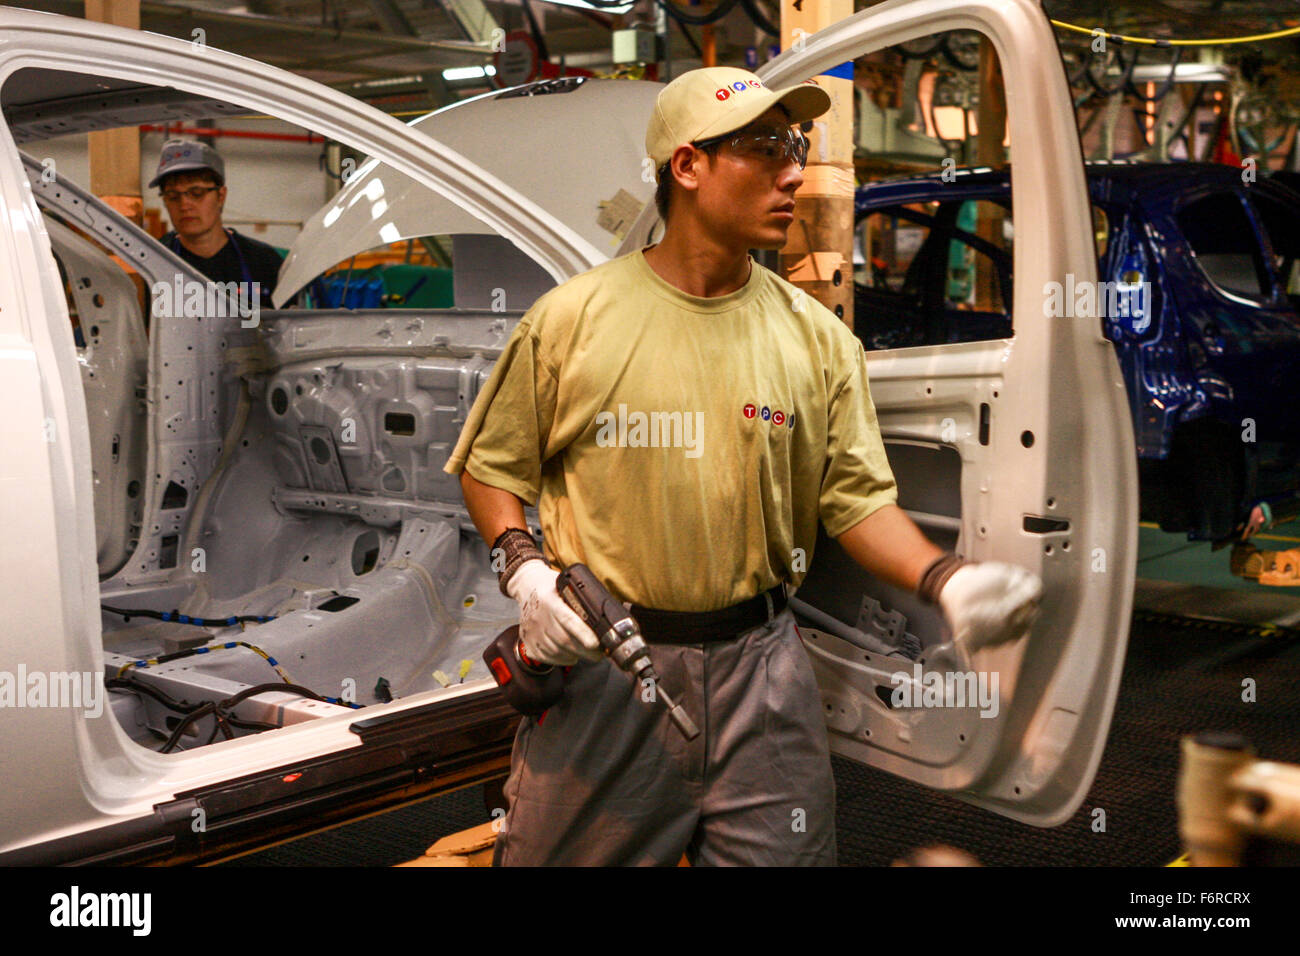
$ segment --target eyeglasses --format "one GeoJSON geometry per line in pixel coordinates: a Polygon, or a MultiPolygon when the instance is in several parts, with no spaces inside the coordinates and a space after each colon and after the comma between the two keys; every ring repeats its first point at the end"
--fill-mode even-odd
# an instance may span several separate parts
{"type": "Polygon", "coordinates": [[[166,190],[161,193],[164,202],[171,204],[178,203],[182,197],[186,197],[195,202],[199,201],[207,194],[220,188],[216,186],[205,187],[195,186],[184,190],[166,190]]]}
{"type": "Polygon", "coordinates": [[[800,170],[805,169],[810,141],[798,130],[792,127],[764,129],[736,131],[694,143],[695,147],[702,150],[712,149],[726,143],[737,156],[757,158],[769,162],[787,163],[792,160],[798,163],[800,170]]]}

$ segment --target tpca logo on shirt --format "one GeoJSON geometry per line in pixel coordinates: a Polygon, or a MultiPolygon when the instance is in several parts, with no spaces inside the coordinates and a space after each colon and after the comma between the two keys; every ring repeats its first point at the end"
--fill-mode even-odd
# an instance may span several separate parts
{"type": "Polygon", "coordinates": [[[775,410],[766,405],[759,407],[752,403],[748,403],[743,406],[742,413],[744,418],[749,419],[757,418],[774,426],[794,429],[795,413],[791,411],[787,413],[781,410],[775,410]]]}

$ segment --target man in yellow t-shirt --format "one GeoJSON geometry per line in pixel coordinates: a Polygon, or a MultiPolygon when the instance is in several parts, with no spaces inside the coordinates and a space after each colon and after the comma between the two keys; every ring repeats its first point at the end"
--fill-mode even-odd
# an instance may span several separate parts
{"type": "Polygon", "coordinates": [[[505,792],[510,805],[496,847],[496,864],[673,864],[685,852],[693,863],[834,864],[834,792],[820,694],[786,602],[785,586],[798,586],[820,522],[868,572],[941,605],[957,638],[987,643],[1021,634],[1031,621],[1041,586],[1025,570],[995,563],[970,564],[933,546],[899,508],[869,392],[864,352],[851,331],[822,305],[753,261],[748,250],[783,246],[808,149],[799,126],[829,109],[829,97],[813,82],[771,92],[749,71],[723,67],[690,71],[661,90],[647,132],[647,150],[656,167],[665,233],[662,242],[606,263],[544,294],[521,319],[470,414],[445,470],[460,474],[468,510],[484,538],[505,558],[500,587],[521,606],[521,639],[529,659],[569,667],[564,697],[540,718],[521,721],[505,792]],[[633,609],[663,684],[701,726],[701,735],[688,743],[601,654],[597,638],[554,591],[557,568],[580,562],[633,609]],[[537,502],[547,556],[528,534],[522,506],[537,502]]]}

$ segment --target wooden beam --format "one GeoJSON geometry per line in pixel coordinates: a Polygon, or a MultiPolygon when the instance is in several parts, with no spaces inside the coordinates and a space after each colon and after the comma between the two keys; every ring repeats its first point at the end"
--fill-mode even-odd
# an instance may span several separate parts
{"type": "MultiPolygon", "coordinates": [[[[90,191],[138,225],[143,225],[142,217],[140,132],[133,126],[110,130],[90,132],[88,136],[88,152],[90,176],[90,191]]],[[[140,29],[140,0],[85,0],[85,15],[87,20],[140,29]]]]}
{"type": "MultiPolygon", "coordinates": [[[[853,130],[854,104],[852,79],[821,75],[815,80],[832,98],[831,110],[816,120],[809,135],[811,146],[803,185],[796,195],[795,219],[790,228],[786,245],[781,251],[781,270],[786,278],[810,294],[853,328],[853,195],[856,184],[853,156],[853,130]]],[[[823,28],[854,14],[853,0],[781,0],[781,47],[801,46],[805,39],[823,28]]]]}
{"type": "MultiPolygon", "coordinates": [[[[1006,163],[1006,150],[1003,144],[1006,134],[1007,111],[1002,72],[996,51],[987,37],[981,37],[978,79],[979,99],[977,113],[977,163],[982,166],[1001,167],[1006,163]]],[[[976,269],[975,308],[980,311],[998,311],[1003,308],[1010,312],[1011,303],[1002,303],[995,265],[988,255],[975,255],[976,269]]],[[[999,206],[986,202],[978,204],[979,214],[976,227],[977,235],[1000,248],[1006,244],[1002,234],[1004,216],[999,206]]]]}

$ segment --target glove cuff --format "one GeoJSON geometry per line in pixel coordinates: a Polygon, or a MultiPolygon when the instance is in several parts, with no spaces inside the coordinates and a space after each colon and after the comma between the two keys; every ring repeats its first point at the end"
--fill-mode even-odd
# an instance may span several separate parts
{"type": "Polygon", "coordinates": [[[507,587],[510,579],[522,564],[529,560],[538,559],[545,562],[545,557],[530,534],[526,530],[518,528],[508,528],[493,543],[491,553],[494,563],[499,555],[504,557],[504,563],[498,572],[500,590],[503,595],[510,597],[507,587]]]}
{"type": "Polygon", "coordinates": [[[938,604],[939,595],[946,583],[959,568],[970,563],[954,552],[948,552],[933,561],[922,574],[917,589],[917,595],[927,604],[938,604]]]}
{"type": "Polygon", "coordinates": [[[516,642],[516,653],[521,663],[527,668],[539,674],[547,673],[556,666],[539,661],[535,661],[527,655],[525,645],[522,639],[516,642]]]}

